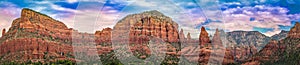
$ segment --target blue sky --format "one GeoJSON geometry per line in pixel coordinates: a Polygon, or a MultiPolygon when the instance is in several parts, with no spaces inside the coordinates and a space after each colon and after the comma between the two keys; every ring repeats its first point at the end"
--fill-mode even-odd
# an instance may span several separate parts
{"type": "Polygon", "coordinates": [[[200,26],[206,26],[210,34],[213,34],[215,29],[219,28],[223,29],[228,32],[231,31],[243,30],[244,31],[258,31],[268,36],[270,36],[278,33],[282,30],[289,30],[296,22],[300,20],[300,0],[85,0],[81,1],[75,0],[35,0],[0,0],[0,7],[1,13],[0,18],[1,22],[0,24],[0,28],[9,28],[12,21],[16,18],[20,17],[20,12],[22,8],[29,8],[46,14],[65,23],[69,27],[71,27],[79,30],[79,31],[92,33],[96,30],[100,30],[107,27],[113,27],[117,22],[119,20],[129,14],[137,13],[149,10],[157,10],[172,18],[176,22],[179,24],[180,28],[184,28],[184,33],[190,32],[193,38],[197,38],[199,34],[200,26]]]}

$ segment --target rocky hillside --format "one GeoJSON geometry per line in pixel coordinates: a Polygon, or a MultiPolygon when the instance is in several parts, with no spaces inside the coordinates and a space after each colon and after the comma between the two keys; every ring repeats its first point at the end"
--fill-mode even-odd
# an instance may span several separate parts
{"type": "Polygon", "coordinates": [[[299,35],[300,29],[300,24],[297,22],[294,27],[291,28],[289,34],[288,32],[288,37],[293,38],[300,38],[300,33],[299,35]]]}
{"type": "Polygon", "coordinates": [[[27,9],[26,8],[22,10],[21,17],[14,20],[12,24],[7,33],[4,34],[7,34],[1,37],[0,43],[6,40],[8,40],[16,38],[32,38],[39,37],[48,40],[50,40],[61,39],[56,42],[63,43],[70,43],[70,41],[64,41],[66,40],[70,40],[71,37],[70,37],[72,29],[67,28],[62,22],[52,19],[52,18],[37,12],[29,9],[27,9]]]}
{"type": "Polygon", "coordinates": [[[251,60],[243,64],[245,64],[252,63],[268,65],[292,65],[299,64],[300,59],[299,61],[300,55],[299,57],[300,49],[300,42],[299,40],[300,38],[296,35],[300,33],[299,30],[300,30],[299,28],[300,26],[298,22],[297,22],[294,27],[291,28],[290,32],[288,32],[287,37],[278,41],[276,40],[271,40],[261,51],[251,58],[248,60],[251,60]]]}
{"type": "Polygon", "coordinates": [[[300,23],[298,22],[294,25],[295,26],[291,28],[289,34],[288,32],[288,37],[282,40],[280,40],[280,42],[279,46],[283,48],[281,48],[279,49],[283,51],[279,54],[278,53],[279,52],[277,52],[273,54],[278,54],[277,56],[279,56],[279,60],[274,63],[270,62],[272,63],[264,63],[267,64],[272,64],[283,65],[287,65],[300,64],[299,60],[300,56],[299,53],[300,55],[300,35],[299,37],[300,31],[300,23]]]}
{"type": "Polygon", "coordinates": [[[0,38],[0,50],[1,62],[10,61],[24,62],[29,60],[36,61],[40,61],[45,62],[44,58],[48,58],[52,57],[52,59],[47,60],[50,61],[54,61],[60,59],[72,60],[73,54],[72,55],[71,38],[72,40],[71,34],[73,30],[67,27],[66,25],[59,21],[55,20],[54,19],[50,17],[35,11],[28,9],[24,8],[21,13],[21,17],[14,20],[11,26],[7,32],[0,38]],[[60,50],[63,49],[65,50],[60,50]]]}
{"type": "Polygon", "coordinates": [[[273,39],[276,40],[281,40],[286,38],[289,32],[290,31],[286,31],[282,30],[281,32],[270,37],[273,39]]]}
{"type": "MultiPolygon", "coordinates": [[[[154,46],[159,46],[163,43],[167,45],[169,50],[166,54],[168,55],[166,57],[168,60],[163,61],[171,64],[178,63],[178,60],[172,60],[168,58],[170,58],[179,59],[175,56],[180,48],[179,32],[178,28],[178,24],[171,19],[170,17],[166,16],[158,11],[154,10],[150,11],[147,11],[135,14],[132,14],[125,17],[118,22],[114,27],[112,36],[112,41],[116,44],[129,44],[130,51],[133,52],[134,56],[143,59],[147,57],[149,57],[152,52],[150,52],[149,44],[159,44],[154,46]],[[151,42],[148,41],[153,41],[151,42]]],[[[127,53],[126,49],[125,51],[124,49],[124,53],[127,53]]],[[[162,48],[157,48],[160,49],[164,49],[162,48]]]]}
{"type": "Polygon", "coordinates": [[[111,41],[112,29],[110,28],[105,28],[101,31],[96,31],[95,33],[95,37],[96,39],[95,40],[97,44],[106,43],[111,43],[111,41]]]}
{"type": "Polygon", "coordinates": [[[238,46],[248,46],[252,45],[260,49],[261,48],[267,43],[269,42],[270,38],[261,33],[257,31],[235,31],[231,32],[228,32],[227,34],[227,38],[228,36],[230,41],[234,41],[235,43],[232,44],[236,44],[238,46]]]}
{"type": "MultiPolygon", "coordinates": [[[[61,22],[41,13],[34,11],[30,9],[24,8],[21,13],[21,17],[14,20],[11,26],[7,32],[3,31],[2,37],[0,39],[0,63],[9,61],[12,62],[18,62],[23,63],[31,61],[32,62],[42,62],[44,63],[51,62],[59,60],[70,60],[74,62],[75,62],[74,53],[73,55],[74,52],[79,53],[79,52],[89,56],[90,53],[94,53],[96,50],[90,50],[95,48],[92,48],[84,45],[90,45],[94,43],[94,41],[99,45],[102,43],[110,43],[111,29],[109,28],[104,29],[103,31],[99,31],[94,34],[83,33],[81,33],[77,31],[67,27],[66,25],[61,22]],[[82,49],[78,50],[74,51],[73,47],[80,48],[82,49]],[[72,43],[76,43],[80,46],[72,46],[72,43]],[[96,36],[96,39],[94,40],[94,35],[96,36]],[[74,34],[76,35],[71,35],[74,34]]],[[[98,51],[99,54],[104,54],[110,52],[111,52],[111,47],[100,46],[96,46],[99,50],[98,51]]]]}

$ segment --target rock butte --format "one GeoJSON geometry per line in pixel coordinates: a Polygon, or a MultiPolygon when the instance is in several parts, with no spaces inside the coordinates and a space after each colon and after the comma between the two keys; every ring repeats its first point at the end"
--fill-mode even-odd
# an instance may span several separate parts
{"type": "MultiPolygon", "coordinates": [[[[86,48],[88,49],[77,50],[74,52],[80,52],[87,53],[88,55],[95,51],[90,52],[85,50],[89,49],[94,49],[89,47],[82,45],[84,46],[75,46],[71,47],[73,41],[74,42],[89,44],[95,41],[96,40],[98,44],[99,43],[110,42],[110,38],[111,32],[110,34],[111,29],[107,28],[100,32],[96,32],[95,35],[97,38],[94,41],[93,37],[89,37],[95,34],[80,33],[75,30],[71,29],[73,28],[68,28],[66,25],[61,22],[41,13],[32,10],[27,8],[23,8],[21,13],[21,17],[14,20],[11,26],[7,32],[8,33],[5,33],[5,29],[3,29],[2,37],[0,39],[0,56],[1,56],[6,60],[1,60],[0,63],[6,61],[10,61],[25,62],[30,61],[37,62],[35,61],[45,62],[49,62],[59,60],[68,60],[75,61],[73,51],[74,53],[73,47],[80,48],[86,48]],[[49,61],[42,60],[46,58],[51,58],[49,61]],[[97,36],[102,36],[106,38],[101,38],[97,37],[97,36]],[[72,33],[77,33],[77,34],[72,36],[72,33]]],[[[111,52],[108,50],[98,50],[100,53],[105,52],[111,52]]]]}
{"type": "Polygon", "coordinates": [[[201,31],[199,37],[200,46],[203,46],[210,42],[210,41],[207,31],[206,32],[205,27],[201,27],[201,31]]]}

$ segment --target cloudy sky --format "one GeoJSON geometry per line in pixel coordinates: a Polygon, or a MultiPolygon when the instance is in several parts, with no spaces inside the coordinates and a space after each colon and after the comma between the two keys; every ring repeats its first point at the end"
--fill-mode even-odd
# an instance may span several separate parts
{"type": "Polygon", "coordinates": [[[278,33],[282,30],[289,30],[295,23],[295,22],[300,20],[300,0],[47,0],[43,1],[39,0],[1,0],[0,3],[0,29],[6,28],[7,30],[10,26],[12,21],[20,16],[20,12],[22,8],[29,8],[34,10],[48,15],[52,17],[65,23],[68,27],[76,29],[82,32],[94,33],[96,29],[97,30],[102,30],[103,28],[110,27],[112,28],[117,22],[119,20],[129,14],[138,13],[145,11],[153,10],[157,10],[172,18],[176,22],[179,24],[180,28],[184,29],[184,33],[190,32],[193,38],[197,38],[199,35],[199,31],[202,25],[206,28],[212,36],[215,29],[218,28],[224,29],[226,32],[235,31],[258,31],[268,36],[270,36],[278,33]]]}

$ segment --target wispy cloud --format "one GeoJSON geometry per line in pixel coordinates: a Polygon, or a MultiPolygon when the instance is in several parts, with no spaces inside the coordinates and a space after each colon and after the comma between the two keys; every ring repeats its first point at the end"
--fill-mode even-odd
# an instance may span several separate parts
{"type": "MultiPolygon", "coordinates": [[[[157,10],[172,18],[176,22],[178,23],[181,28],[185,29],[185,33],[189,32],[192,34],[193,38],[197,38],[199,33],[199,27],[204,26],[210,29],[209,32],[215,31],[214,29],[224,25],[225,30],[228,31],[244,30],[245,31],[259,31],[269,36],[273,35],[280,32],[280,30],[286,30],[294,24],[290,21],[300,20],[300,15],[297,9],[290,6],[284,6],[284,4],[293,4],[297,6],[298,1],[290,1],[258,0],[237,0],[232,1],[224,0],[200,0],[202,1],[194,0],[68,0],[34,1],[17,1],[11,0],[9,1],[0,1],[1,18],[1,24],[0,22],[1,29],[9,27],[13,19],[19,17],[21,8],[30,8],[48,15],[56,19],[60,20],[68,26],[74,28],[76,25],[76,23],[82,23],[85,25],[90,25],[87,23],[94,23],[93,25],[95,30],[100,30],[107,27],[113,27],[116,22],[117,21],[122,18],[129,14],[139,13],[144,11],[151,10],[157,10]],[[81,8],[77,9],[79,4],[81,8]],[[74,18],[79,17],[79,20],[74,18]]],[[[90,29],[89,31],[83,31],[86,32],[92,33],[95,31],[90,29]]],[[[83,29],[79,28],[79,30],[84,30],[84,26],[83,29]]]]}
{"type": "Polygon", "coordinates": [[[2,35],[2,29],[7,29],[11,26],[12,20],[17,19],[15,18],[19,17],[21,11],[19,10],[22,10],[15,5],[9,2],[0,2],[0,4],[3,4],[1,5],[0,6],[0,12],[1,10],[0,15],[1,13],[0,18],[0,23],[1,21],[0,26],[1,32],[0,32],[2,35]]]}
{"type": "Polygon", "coordinates": [[[223,25],[227,28],[224,28],[229,31],[241,30],[248,31],[259,31],[263,33],[268,36],[270,36],[278,33],[281,31],[279,25],[287,26],[291,26],[289,15],[287,14],[288,10],[286,8],[280,7],[274,7],[261,5],[257,5],[252,7],[250,6],[244,7],[240,7],[227,9],[223,11],[224,18],[223,23],[213,22],[206,25],[205,26],[209,27],[213,27],[217,25],[223,25]],[[263,29],[255,29],[253,28],[257,28],[258,27],[263,29]],[[268,30],[268,29],[272,29],[273,30],[268,30]]]}

